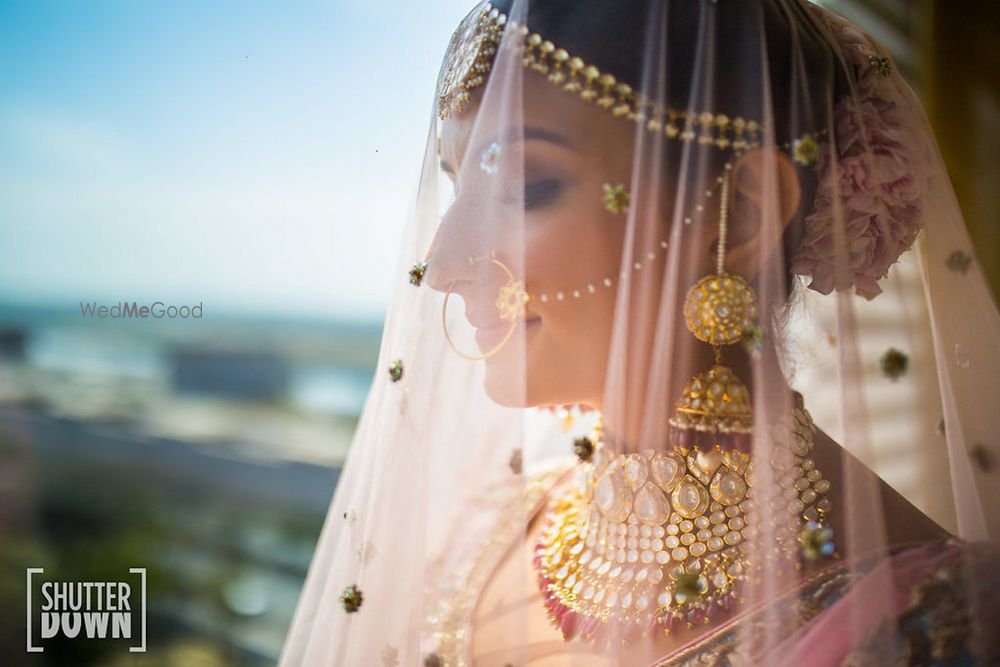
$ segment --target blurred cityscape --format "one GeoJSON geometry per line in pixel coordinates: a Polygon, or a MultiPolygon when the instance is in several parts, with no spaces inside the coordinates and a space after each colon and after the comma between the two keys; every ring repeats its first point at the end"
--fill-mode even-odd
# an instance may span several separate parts
{"type": "Polygon", "coordinates": [[[105,320],[82,318],[78,310],[6,305],[0,305],[0,604],[5,619],[0,630],[0,653],[4,665],[270,665],[276,660],[372,376],[382,323],[287,320],[241,317],[181,321],[105,320]],[[25,654],[24,581],[26,567],[44,567],[63,580],[112,580],[137,565],[149,568],[149,654],[130,654],[117,642],[48,642],[43,654],[25,654]]]}

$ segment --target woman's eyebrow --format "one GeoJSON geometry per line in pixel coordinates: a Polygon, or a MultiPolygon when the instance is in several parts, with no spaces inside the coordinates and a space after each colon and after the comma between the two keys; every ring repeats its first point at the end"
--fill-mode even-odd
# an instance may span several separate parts
{"type": "MultiPolygon", "coordinates": [[[[556,145],[574,150],[578,150],[567,137],[556,132],[543,128],[529,126],[524,128],[523,133],[523,138],[525,141],[533,139],[543,140],[556,145]]],[[[521,136],[516,130],[511,133],[511,139],[515,140],[521,136]]]]}
{"type": "Polygon", "coordinates": [[[483,150],[492,143],[498,142],[502,145],[513,143],[521,140],[525,141],[538,140],[544,141],[554,145],[572,150],[579,150],[567,137],[552,130],[535,126],[526,126],[522,128],[515,127],[510,129],[499,137],[486,141],[480,149],[483,150]]]}
{"type": "MultiPolygon", "coordinates": [[[[501,137],[502,144],[506,144],[518,141],[541,140],[571,150],[579,150],[566,136],[548,129],[534,126],[528,126],[523,128],[512,128],[501,137]]],[[[455,174],[454,168],[443,158],[439,163],[441,169],[448,173],[455,174]]],[[[486,141],[481,148],[480,153],[488,146],[499,140],[495,138],[486,141]]]]}

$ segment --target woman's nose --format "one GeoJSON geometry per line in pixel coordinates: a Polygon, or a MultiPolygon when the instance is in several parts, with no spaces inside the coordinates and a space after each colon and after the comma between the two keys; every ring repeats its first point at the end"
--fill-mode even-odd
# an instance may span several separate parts
{"type": "Polygon", "coordinates": [[[476,255],[462,232],[446,214],[439,223],[425,257],[427,265],[423,283],[436,291],[443,292],[454,291],[453,286],[464,281],[471,280],[474,266],[470,258],[476,255]]]}
{"type": "Polygon", "coordinates": [[[495,237],[497,224],[491,218],[491,213],[470,198],[460,196],[453,203],[439,223],[425,257],[427,264],[424,281],[430,288],[440,292],[457,291],[456,287],[464,283],[480,281],[484,273],[489,271],[488,262],[477,261],[496,253],[499,246],[495,237]]]}

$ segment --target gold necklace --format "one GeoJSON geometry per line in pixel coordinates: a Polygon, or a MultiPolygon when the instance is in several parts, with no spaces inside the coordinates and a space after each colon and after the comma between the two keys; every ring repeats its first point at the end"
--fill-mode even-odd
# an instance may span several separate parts
{"type": "Polygon", "coordinates": [[[673,446],[669,451],[648,450],[630,454],[616,453],[605,444],[600,421],[591,435],[595,447],[583,487],[575,485],[552,504],[533,560],[551,618],[567,639],[579,635],[592,639],[605,621],[613,620],[643,634],[659,629],[668,633],[679,624],[690,626],[709,621],[742,601],[740,591],[758,558],[782,558],[797,566],[799,557],[832,554],[835,548],[825,518],[831,508],[826,495],[831,487],[810,457],[816,428],[806,408],[798,405],[769,431],[774,444],[770,463],[777,490],[767,498],[752,498],[754,475],[750,455],[736,449],[673,446]],[[757,508],[766,502],[775,518],[774,539],[767,549],[746,547],[756,536],[757,508]]]}

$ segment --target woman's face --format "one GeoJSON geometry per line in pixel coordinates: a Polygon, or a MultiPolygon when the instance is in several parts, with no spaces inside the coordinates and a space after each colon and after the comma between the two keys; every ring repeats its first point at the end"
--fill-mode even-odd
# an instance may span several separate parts
{"type": "MultiPolygon", "coordinates": [[[[439,145],[442,168],[455,185],[455,198],[442,219],[428,254],[425,282],[435,290],[454,293],[465,301],[465,318],[474,328],[480,354],[497,347],[511,327],[509,321],[501,320],[496,303],[500,288],[510,279],[499,265],[488,260],[491,254],[508,268],[532,296],[507,343],[486,360],[486,391],[496,403],[513,407],[599,401],[603,387],[626,215],[608,211],[602,201],[603,183],[628,185],[635,126],[558,88],[533,72],[524,72],[523,120],[512,128],[477,103],[443,121],[439,145]]],[[[448,306],[459,306],[454,296],[448,306]]]]}

